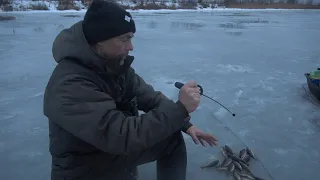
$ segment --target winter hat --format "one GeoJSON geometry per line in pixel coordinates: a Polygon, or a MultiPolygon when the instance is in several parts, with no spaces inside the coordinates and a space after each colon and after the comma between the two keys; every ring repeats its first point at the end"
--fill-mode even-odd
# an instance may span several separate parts
{"type": "Polygon", "coordinates": [[[136,29],[135,28],[135,24],[130,13],[125,10],[118,5],[112,2],[103,0],[94,0],[89,7],[85,15],[84,19],[82,23],[83,29],[84,34],[89,44],[94,44],[101,41],[107,40],[114,37],[130,32],[135,33],[136,29]]]}

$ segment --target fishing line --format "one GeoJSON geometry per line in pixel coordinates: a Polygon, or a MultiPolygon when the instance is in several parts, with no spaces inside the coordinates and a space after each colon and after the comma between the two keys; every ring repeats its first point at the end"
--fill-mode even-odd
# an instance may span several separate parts
{"type": "MultiPolygon", "coordinates": [[[[227,108],[217,101],[210,97],[204,94],[203,95],[203,90],[202,86],[198,85],[197,85],[200,89],[200,95],[201,95],[208,98],[209,99],[217,103],[223,107],[231,114],[234,116],[236,115],[233,113],[227,108]]],[[[239,141],[247,147],[248,147],[245,142],[234,133],[235,132],[231,130],[227,125],[217,118],[212,114],[211,115],[221,123],[224,124],[225,128],[227,128],[239,141]]],[[[274,180],[273,176],[271,174],[264,165],[258,157],[256,158],[258,159],[256,159],[264,170],[265,170],[272,180],[274,180]]],[[[175,85],[176,88],[180,89],[184,84],[180,82],[176,82],[175,85]]],[[[220,144],[219,146],[218,144],[217,146],[221,148],[220,144]]]]}
{"type": "MultiPolygon", "coordinates": [[[[203,90],[202,86],[198,85],[197,85],[200,89],[200,95],[201,95],[215,102],[221,106],[225,109],[233,116],[235,116],[235,114],[231,112],[228,108],[223,105],[216,100],[215,100],[212,98],[204,94],[203,95],[203,90]]],[[[176,88],[180,89],[184,84],[180,82],[176,82],[175,85],[176,88]]]]}
{"type": "MultiPolygon", "coordinates": [[[[217,118],[211,113],[212,116],[221,123],[224,124],[225,128],[227,128],[229,131],[230,132],[243,144],[248,148],[249,148],[244,141],[235,134],[234,131],[230,130],[232,129],[227,126],[227,125],[217,118]]],[[[270,177],[272,180],[274,180],[273,176],[271,174],[264,165],[258,157],[256,157],[256,159],[262,167],[267,173],[270,177]]]]}

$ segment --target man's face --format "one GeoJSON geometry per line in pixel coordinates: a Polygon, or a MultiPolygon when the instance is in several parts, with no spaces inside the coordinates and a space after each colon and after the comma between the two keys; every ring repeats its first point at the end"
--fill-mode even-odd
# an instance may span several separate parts
{"type": "Polygon", "coordinates": [[[131,51],[133,50],[133,46],[131,40],[133,37],[134,36],[132,32],[131,32],[115,37],[111,39],[97,43],[95,47],[96,50],[99,54],[107,59],[114,59],[121,60],[121,64],[123,64],[123,61],[129,53],[129,51],[131,51]]]}

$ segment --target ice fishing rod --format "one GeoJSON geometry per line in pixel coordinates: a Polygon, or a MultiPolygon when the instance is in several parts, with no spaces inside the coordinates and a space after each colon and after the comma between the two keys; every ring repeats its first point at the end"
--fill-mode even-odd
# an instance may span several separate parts
{"type": "MultiPolygon", "coordinates": [[[[232,113],[232,116],[235,116],[235,114],[230,111],[230,110],[220,103],[212,98],[204,94],[203,95],[203,90],[202,86],[198,85],[197,85],[200,89],[200,95],[201,95],[217,103],[227,110],[231,115],[232,113]]],[[[174,84],[176,88],[180,89],[184,84],[180,82],[175,82],[175,84],[174,84]]]]}

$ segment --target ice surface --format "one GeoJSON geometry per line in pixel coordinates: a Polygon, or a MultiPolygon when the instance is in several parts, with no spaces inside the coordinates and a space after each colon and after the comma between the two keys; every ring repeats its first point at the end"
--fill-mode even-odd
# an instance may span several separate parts
{"type": "MultiPolygon", "coordinates": [[[[219,101],[236,114],[235,118],[219,106],[206,98],[202,98],[201,107],[192,114],[192,122],[200,128],[215,135],[221,144],[228,144],[238,151],[245,146],[242,141],[257,154],[259,161],[252,161],[253,172],[266,179],[271,179],[262,167],[260,161],[276,180],[287,180],[318,179],[317,169],[320,165],[320,124],[319,108],[303,98],[304,92],[301,85],[306,83],[303,73],[311,71],[320,66],[320,12],[305,10],[266,10],[262,11],[240,10],[218,10],[204,12],[197,11],[189,12],[170,11],[163,13],[146,11],[132,12],[137,24],[137,31],[134,41],[136,60],[133,65],[138,73],[148,82],[172,99],[177,99],[178,90],[173,85],[175,81],[185,82],[190,79],[194,79],[204,87],[205,93],[219,101]]],[[[16,21],[0,22],[0,59],[1,63],[0,80],[0,167],[0,179],[7,180],[49,179],[50,167],[50,157],[48,153],[48,137],[47,120],[42,113],[42,104],[43,92],[51,72],[55,65],[51,52],[52,41],[59,31],[68,27],[83,17],[84,12],[42,12],[29,13],[14,13],[16,21]],[[62,17],[63,14],[78,14],[82,17],[69,18],[62,17]]],[[[213,157],[221,158],[218,148],[196,146],[191,139],[185,136],[188,150],[188,180],[199,179],[204,180],[232,178],[211,169],[202,170],[198,167],[213,157]]],[[[155,163],[140,166],[141,179],[155,180],[155,163]]]]}

